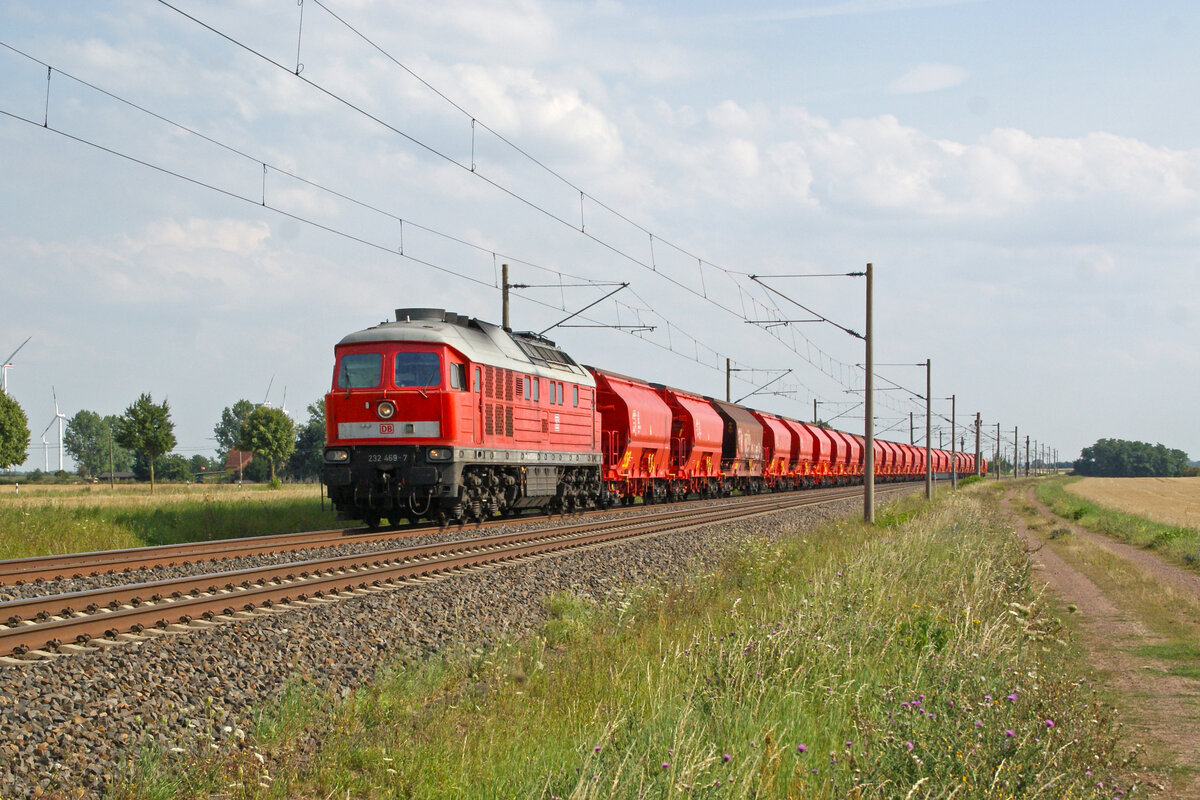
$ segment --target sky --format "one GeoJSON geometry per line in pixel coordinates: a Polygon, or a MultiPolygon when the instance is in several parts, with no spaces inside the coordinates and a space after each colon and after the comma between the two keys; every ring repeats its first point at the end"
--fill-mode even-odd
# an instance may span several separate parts
{"type": "Polygon", "coordinates": [[[335,342],[406,307],[438,307],[499,322],[499,264],[512,265],[514,329],[543,331],[582,363],[723,397],[729,358],[733,399],[796,418],[819,417],[861,433],[865,316],[863,268],[873,264],[877,436],[922,439],[927,358],[930,363],[936,441],[949,448],[951,415],[969,450],[977,412],[991,453],[998,423],[1005,454],[1028,435],[1070,459],[1101,437],[1160,442],[1200,459],[1194,399],[1200,395],[1200,122],[1200,8],[1190,3],[855,0],[803,2],[646,2],[278,0],[77,3],[37,1],[0,5],[0,358],[31,337],[7,370],[8,391],[25,408],[33,434],[26,469],[59,466],[55,409],[119,414],[145,391],[170,403],[181,453],[213,455],[220,411],[242,398],[284,407],[300,423],[330,384],[335,342]]]}

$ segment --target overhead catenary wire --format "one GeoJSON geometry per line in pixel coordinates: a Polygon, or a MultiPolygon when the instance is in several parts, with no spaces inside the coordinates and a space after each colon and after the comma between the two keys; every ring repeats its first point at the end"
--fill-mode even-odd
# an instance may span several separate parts
{"type": "MultiPolygon", "coordinates": [[[[650,263],[583,229],[582,220],[579,226],[482,173],[472,164],[465,164],[437,148],[404,131],[322,85],[312,80],[225,32],[180,9],[166,0],[157,0],[160,4],[266,63],[286,72],[322,94],[356,112],[440,159],[462,169],[537,212],[574,230],[605,249],[661,277],[681,289],[731,314],[745,318],[734,309],[716,300],[706,291],[699,291],[658,269],[652,259],[650,263]]],[[[648,236],[653,247],[654,240],[704,264],[700,256],[662,237],[592,196],[482,123],[479,119],[391,55],[383,48],[322,3],[316,3],[335,19],[424,85],[470,120],[472,126],[478,125],[491,133],[521,155],[547,171],[568,186],[610,213],[648,236]]],[[[803,353],[795,344],[796,331],[792,330],[792,344],[768,329],[767,332],[802,358],[844,386],[849,386],[848,365],[830,356],[805,337],[806,347],[803,353]],[[810,353],[815,348],[820,356],[814,359],[810,353]],[[835,365],[844,371],[839,376],[835,365]]],[[[731,278],[747,273],[727,269],[709,262],[710,266],[723,272],[731,278]]]]}
{"type": "MultiPolygon", "coordinates": [[[[47,90],[45,114],[41,126],[68,138],[157,171],[233,198],[254,203],[294,220],[389,253],[395,253],[394,249],[299,214],[290,212],[271,203],[267,193],[266,180],[269,175],[275,173],[373,212],[391,217],[400,227],[402,236],[405,225],[425,231],[432,234],[491,255],[494,261],[497,254],[494,250],[480,246],[463,239],[400,217],[374,205],[359,200],[349,195],[258,158],[187,126],[180,125],[159,114],[72,75],[68,75],[43,62],[38,62],[47,67],[47,81],[51,79],[55,71],[113,99],[127,104],[134,108],[159,120],[176,126],[201,139],[260,166],[264,175],[264,187],[261,195],[256,198],[249,198],[205,180],[179,172],[55,128],[49,124],[50,107],[50,94],[47,90]]],[[[801,337],[803,344],[797,345],[793,331],[791,349],[811,364],[842,385],[851,385],[845,373],[837,374],[836,366],[849,367],[830,356],[805,337],[801,337]]],[[[684,333],[668,321],[665,330],[668,340],[666,346],[643,336],[638,337],[663,349],[715,369],[719,368],[698,357],[702,343],[694,336],[684,333]],[[688,355],[671,342],[671,328],[685,336],[692,345],[693,355],[688,355]]],[[[458,166],[463,166],[451,157],[425,144],[341,98],[307,78],[300,78],[314,88],[346,104],[357,112],[364,114],[396,133],[458,166]]],[[[400,255],[411,262],[458,277],[482,286],[496,286],[495,281],[489,282],[427,259],[419,258],[404,252],[402,243],[400,255]]],[[[657,243],[667,246],[696,259],[698,269],[702,278],[705,264],[703,259],[651,232],[602,203],[595,201],[600,206],[633,225],[646,232],[652,244],[654,239],[659,239],[657,243]]],[[[657,270],[653,261],[647,265],[635,257],[620,253],[643,267],[648,266],[658,274],[681,288],[737,315],[736,311],[712,299],[705,286],[699,293],[687,285],[657,270]]],[[[285,68],[276,62],[201,21],[160,0],[164,6],[176,11],[189,19],[273,65],[285,68]]],[[[513,262],[554,273],[560,277],[560,287],[567,284],[561,283],[561,278],[569,274],[555,269],[541,266],[526,260],[510,256],[504,256],[513,262]]],[[[766,308],[755,297],[744,295],[740,281],[737,289],[742,297],[743,314],[747,313],[745,304],[748,299],[751,306],[766,308]]],[[[746,276],[746,273],[718,266],[709,262],[708,266],[731,276],[746,276]]],[[[534,303],[549,308],[555,306],[525,295],[518,295],[534,303]]],[[[0,112],[14,118],[34,124],[36,122],[7,112],[0,112]]],[[[297,47],[297,68],[291,71],[299,78],[299,41],[297,47]]],[[[593,285],[601,284],[580,276],[570,276],[593,285]]],[[[496,184],[499,189],[520,199],[516,193],[496,184]]],[[[523,150],[504,139],[509,144],[524,155],[529,156],[523,150]]],[[[643,300],[648,312],[655,313],[652,306],[643,300]]],[[[622,252],[601,241],[611,252],[622,252]]],[[[581,190],[581,200],[585,196],[590,200],[596,200],[581,190]]],[[[839,275],[844,273],[813,273],[813,275],[839,275]]],[[[499,137],[500,136],[485,125],[480,126],[499,137]]],[[[30,56],[10,47],[13,51],[30,58],[30,56]]],[[[782,337],[775,336],[776,339],[788,346],[782,337]]],[[[820,393],[808,389],[814,396],[820,393]]],[[[592,240],[599,241],[596,237],[589,235],[592,240]]]]}

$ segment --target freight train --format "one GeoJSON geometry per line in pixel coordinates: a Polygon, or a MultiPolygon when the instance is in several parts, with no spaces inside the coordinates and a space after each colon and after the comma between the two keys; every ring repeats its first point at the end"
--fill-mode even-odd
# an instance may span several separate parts
{"type": "MultiPolygon", "coordinates": [[[[551,341],[537,334],[518,332],[438,308],[396,309],[396,320],[350,334],[337,343],[331,391],[325,396],[326,442],[321,478],[341,519],[359,519],[371,527],[430,519],[440,523],[474,521],[529,509],[565,512],[623,504],[666,502],[691,496],[710,497],[862,483],[864,438],[579,363],[551,341]]],[[[921,479],[925,473],[925,449],[876,439],[874,446],[875,475],[880,482],[921,479]]],[[[932,450],[933,473],[975,473],[973,455],[932,450]]]]}

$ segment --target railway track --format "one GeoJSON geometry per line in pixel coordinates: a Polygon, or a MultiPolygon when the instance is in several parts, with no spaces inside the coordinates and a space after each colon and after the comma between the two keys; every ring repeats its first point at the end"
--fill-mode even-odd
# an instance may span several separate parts
{"type": "MultiPolygon", "coordinates": [[[[0,560],[0,585],[21,585],[35,581],[65,578],[80,578],[131,571],[135,569],[182,565],[254,556],[273,555],[307,549],[400,540],[440,532],[438,526],[432,524],[396,529],[374,531],[364,528],[350,528],[123,549],[0,560]]],[[[473,527],[482,529],[541,520],[536,517],[511,517],[483,522],[473,527]]],[[[620,509],[583,512],[577,519],[619,513],[620,509]]],[[[806,492],[810,496],[823,497],[844,489],[819,489],[806,492]]],[[[689,507],[709,501],[696,500],[673,504],[669,508],[689,507]]],[[[640,506],[640,511],[663,506],[640,506]]]]}
{"type": "Polygon", "coordinates": [[[38,659],[106,646],[149,634],[179,632],[265,613],[276,613],[281,608],[327,601],[341,596],[382,591],[408,581],[572,550],[837,500],[858,494],[855,488],[762,496],[720,506],[672,507],[658,513],[643,513],[517,533],[506,533],[419,546],[394,548],[371,553],[302,561],[19,600],[0,603],[0,656],[38,659]]]}

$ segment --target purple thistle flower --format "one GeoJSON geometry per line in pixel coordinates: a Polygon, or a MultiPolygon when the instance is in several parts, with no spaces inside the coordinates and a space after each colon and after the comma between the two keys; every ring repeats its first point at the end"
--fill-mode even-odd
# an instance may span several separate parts
{"type": "Polygon", "coordinates": [[[991,695],[985,695],[985,702],[990,703],[988,704],[992,703],[993,699],[991,695]]]}
{"type": "Polygon", "coordinates": [[[597,745],[594,748],[594,752],[601,752],[603,746],[597,745]]]}
{"type": "Polygon", "coordinates": [[[904,701],[900,703],[901,707],[908,708],[910,705],[908,701],[904,701]]]}
{"type": "Polygon", "coordinates": [[[807,746],[804,744],[798,744],[797,747],[798,752],[803,753],[807,751],[807,746]]]}
{"type": "Polygon", "coordinates": [[[732,756],[727,753],[723,755],[723,761],[727,762],[731,760],[732,756]]]}
{"type": "Polygon", "coordinates": [[[1018,694],[1015,692],[1010,694],[1005,698],[1011,701],[1016,701],[1018,698],[1018,694]]]}
{"type": "Polygon", "coordinates": [[[1010,729],[1006,729],[1005,733],[1007,737],[1012,737],[1016,734],[1010,729]]]}
{"type": "Polygon", "coordinates": [[[912,751],[914,748],[914,744],[910,741],[905,741],[905,745],[907,749],[907,750],[912,751]]]}
{"type": "Polygon", "coordinates": [[[845,743],[845,747],[849,748],[853,746],[853,741],[846,741],[845,743]]]}
{"type": "Polygon", "coordinates": [[[1055,727],[1055,722],[1051,719],[1046,719],[1045,722],[1046,727],[1051,729],[1055,727]]]}
{"type": "Polygon", "coordinates": [[[671,766],[669,762],[662,762],[661,766],[663,769],[667,769],[671,766]]]}
{"type": "Polygon", "coordinates": [[[981,720],[976,720],[974,724],[975,727],[982,727],[983,724],[981,720]]]}

